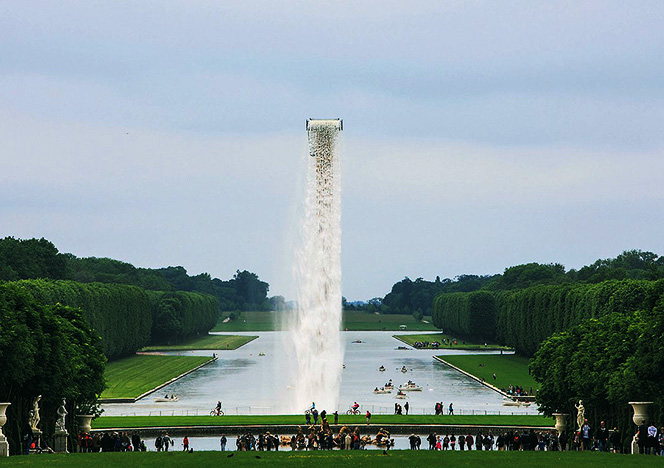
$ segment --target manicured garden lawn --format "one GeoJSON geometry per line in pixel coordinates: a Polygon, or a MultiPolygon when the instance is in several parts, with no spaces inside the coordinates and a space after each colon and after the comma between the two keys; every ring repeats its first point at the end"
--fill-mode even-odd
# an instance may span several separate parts
{"type": "MultiPolygon", "coordinates": [[[[146,427],[199,426],[232,425],[298,425],[306,423],[303,415],[226,415],[221,417],[207,416],[102,416],[94,420],[92,424],[92,429],[146,427]]],[[[444,424],[492,425],[553,427],[554,419],[536,415],[477,415],[473,416],[459,415],[452,416],[418,415],[399,416],[390,414],[386,415],[374,414],[371,419],[371,426],[393,424],[444,424]]],[[[339,424],[361,425],[366,423],[366,419],[361,415],[352,416],[339,414],[339,424]]],[[[333,415],[329,415],[328,420],[333,423],[333,415]]]]}
{"type": "Polygon", "coordinates": [[[494,350],[501,349],[508,350],[510,348],[493,344],[475,343],[465,342],[456,338],[457,343],[455,345],[452,336],[442,333],[435,333],[431,334],[403,335],[394,335],[395,338],[413,346],[415,342],[428,342],[430,343],[436,341],[440,343],[440,347],[436,348],[429,347],[419,349],[452,349],[475,350],[494,350]],[[447,339],[447,342],[443,342],[443,339],[447,339]]]}
{"type": "MultiPolygon", "coordinates": [[[[407,326],[407,330],[436,330],[431,321],[431,317],[425,317],[426,321],[418,321],[411,315],[380,315],[358,311],[343,311],[343,317],[342,330],[357,331],[399,331],[402,324],[407,326]]],[[[280,319],[286,316],[289,312],[273,312],[254,311],[252,312],[243,312],[238,319],[223,323],[223,319],[229,315],[225,313],[217,324],[211,331],[218,332],[253,331],[269,331],[282,329],[280,319]]]]}
{"type": "Polygon", "coordinates": [[[424,450],[416,451],[405,450],[384,452],[380,450],[334,451],[293,451],[283,449],[277,452],[199,452],[189,453],[174,451],[166,453],[148,452],[124,453],[118,452],[104,453],[15,456],[0,461],[0,466],[10,468],[18,467],[35,468],[87,468],[94,465],[110,468],[151,468],[155,466],[162,468],[215,468],[227,466],[238,468],[264,466],[272,468],[295,467],[337,468],[341,466],[355,466],[365,468],[391,468],[443,466],[447,468],[522,468],[557,468],[572,467],[595,468],[646,468],[662,466],[662,458],[654,456],[622,455],[592,452],[531,452],[465,451],[445,452],[424,450]]]}
{"type": "Polygon", "coordinates": [[[211,357],[203,356],[171,356],[149,355],[136,355],[123,359],[109,362],[106,366],[104,375],[107,386],[100,398],[134,398],[212,359],[211,357]]]}
{"type": "Polygon", "coordinates": [[[228,317],[229,313],[224,313],[215,326],[211,331],[216,332],[256,331],[271,331],[281,329],[278,322],[280,318],[285,316],[285,312],[271,311],[246,311],[241,313],[238,319],[229,321],[224,324],[223,320],[228,317]]]}
{"type": "Polygon", "coordinates": [[[142,351],[158,351],[193,350],[234,350],[259,337],[256,336],[222,335],[208,335],[182,343],[174,345],[162,345],[145,347],[142,351]]]}
{"type": "Polygon", "coordinates": [[[452,355],[438,356],[442,359],[450,363],[479,378],[483,378],[487,382],[497,387],[506,389],[510,385],[517,385],[523,387],[527,392],[531,388],[536,391],[540,385],[528,374],[528,367],[529,359],[524,357],[511,354],[491,354],[489,355],[481,354],[479,355],[452,355]],[[495,372],[496,380],[492,379],[495,372]]]}
{"type": "Polygon", "coordinates": [[[378,315],[379,314],[357,311],[344,311],[343,316],[342,330],[357,331],[372,331],[377,330],[396,331],[400,330],[400,325],[406,325],[408,330],[436,330],[431,321],[431,317],[425,317],[426,322],[417,320],[411,315],[384,314],[378,315]]]}

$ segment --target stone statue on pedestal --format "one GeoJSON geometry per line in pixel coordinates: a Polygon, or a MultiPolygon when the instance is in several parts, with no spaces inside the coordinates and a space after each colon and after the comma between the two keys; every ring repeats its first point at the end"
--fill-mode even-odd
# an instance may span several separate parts
{"type": "Polygon", "coordinates": [[[579,404],[574,406],[577,410],[577,417],[578,431],[579,429],[580,431],[584,424],[585,418],[585,410],[581,400],[579,400],[579,404]]]}
{"type": "Polygon", "coordinates": [[[56,422],[56,432],[67,432],[65,418],[68,413],[66,409],[66,401],[63,397],[61,406],[57,409],[58,418],[56,422]]]}
{"type": "Polygon", "coordinates": [[[41,395],[38,395],[33,402],[33,408],[34,409],[30,410],[28,423],[29,422],[30,429],[34,432],[38,430],[37,427],[40,421],[39,406],[39,402],[41,398],[41,395]]]}

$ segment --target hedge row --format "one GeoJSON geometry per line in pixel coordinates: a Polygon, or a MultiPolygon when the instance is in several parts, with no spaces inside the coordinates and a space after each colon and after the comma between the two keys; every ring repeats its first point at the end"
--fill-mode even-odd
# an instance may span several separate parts
{"type": "Polygon", "coordinates": [[[483,340],[494,339],[500,343],[514,347],[519,354],[530,356],[539,348],[541,342],[556,332],[563,331],[589,318],[597,318],[613,312],[628,313],[638,310],[651,310],[664,293],[664,280],[653,281],[641,280],[613,280],[595,284],[541,285],[523,289],[493,293],[482,292],[470,293],[443,294],[435,298],[433,316],[434,324],[448,332],[477,337],[483,340]],[[474,294],[492,294],[493,300],[483,297],[472,300],[474,294]],[[494,336],[486,336],[494,322],[494,336]],[[490,316],[493,312],[493,322],[490,316]]]}
{"type": "Polygon", "coordinates": [[[493,293],[482,291],[467,293],[455,293],[438,295],[434,300],[433,311],[433,322],[436,327],[464,336],[470,336],[485,340],[495,341],[496,332],[496,303],[493,293]]]}
{"type": "Polygon", "coordinates": [[[218,306],[214,297],[196,293],[148,291],[135,286],[105,283],[80,283],[72,281],[24,280],[15,283],[29,292],[40,303],[53,305],[58,303],[68,306],[80,308],[89,324],[101,336],[104,352],[109,360],[131,354],[150,343],[153,336],[161,340],[165,338],[175,341],[194,334],[207,332],[214,325],[218,306]]]}
{"type": "Polygon", "coordinates": [[[177,291],[173,292],[147,291],[152,303],[152,343],[174,343],[193,335],[201,333],[206,333],[217,323],[219,305],[218,301],[214,296],[198,293],[177,291]]]}

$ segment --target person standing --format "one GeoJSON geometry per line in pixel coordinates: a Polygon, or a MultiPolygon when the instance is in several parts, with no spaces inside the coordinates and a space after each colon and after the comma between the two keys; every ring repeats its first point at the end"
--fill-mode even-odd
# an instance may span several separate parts
{"type": "Polygon", "coordinates": [[[183,451],[185,451],[185,452],[189,450],[189,440],[187,436],[185,436],[183,440],[183,451]]]}
{"type": "Polygon", "coordinates": [[[338,423],[338,411],[336,411],[333,413],[334,417],[334,424],[337,425],[338,423]]]}
{"type": "Polygon", "coordinates": [[[595,437],[598,442],[598,449],[600,452],[604,452],[608,450],[607,442],[609,437],[609,433],[608,429],[605,425],[605,421],[601,421],[599,427],[596,432],[595,437]]]}
{"type": "Polygon", "coordinates": [[[220,439],[220,443],[221,451],[225,451],[226,449],[227,439],[225,435],[226,434],[222,434],[220,439]]]}
{"type": "Polygon", "coordinates": [[[368,426],[370,423],[371,415],[370,411],[367,410],[366,415],[366,420],[368,426]]]}
{"type": "Polygon", "coordinates": [[[584,423],[582,427],[581,428],[581,451],[589,450],[590,448],[590,435],[591,429],[587,419],[584,419],[584,423]]]}
{"type": "Polygon", "coordinates": [[[165,433],[165,434],[162,438],[163,450],[166,452],[170,451],[169,450],[169,446],[173,444],[172,440],[171,439],[168,434],[169,433],[165,433]]]}
{"type": "Polygon", "coordinates": [[[409,403],[407,402],[405,402],[404,407],[406,415],[408,415],[409,409],[409,403]]]}

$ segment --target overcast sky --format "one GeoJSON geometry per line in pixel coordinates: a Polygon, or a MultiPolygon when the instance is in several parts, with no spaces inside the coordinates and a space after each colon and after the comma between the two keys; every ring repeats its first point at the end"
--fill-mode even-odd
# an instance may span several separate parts
{"type": "Polygon", "coordinates": [[[344,118],[342,239],[343,293],[350,301],[385,295],[400,278],[501,273],[506,266],[529,262],[559,262],[571,269],[636,248],[664,254],[664,2],[660,1],[288,1],[40,1],[4,0],[0,4],[0,236],[44,237],[77,256],[113,257],[147,268],[182,264],[192,275],[204,272],[226,280],[238,269],[249,269],[271,284],[270,293],[294,297],[290,264],[305,180],[306,118],[344,118]]]}

